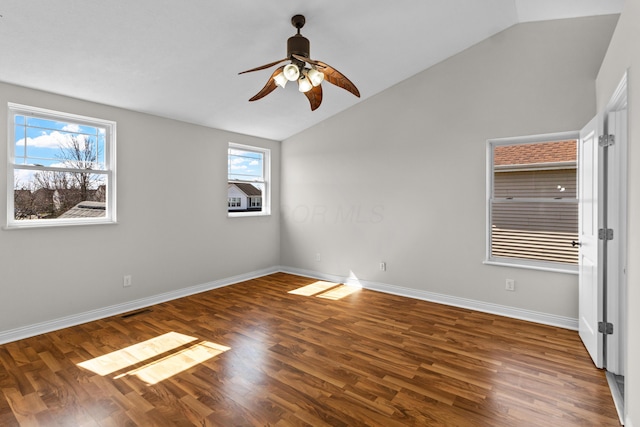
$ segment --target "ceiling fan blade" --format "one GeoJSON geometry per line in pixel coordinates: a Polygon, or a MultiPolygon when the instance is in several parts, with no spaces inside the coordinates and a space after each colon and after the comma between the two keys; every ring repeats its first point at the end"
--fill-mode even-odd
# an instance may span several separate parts
{"type": "Polygon", "coordinates": [[[322,85],[317,85],[319,86],[312,87],[312,89],[304,93],[309,100],[311,107],[312,111],[316,110],[320,105],[322,101],[323,92],[322,89],[322,85]]]}
{"type": "Polygon", "coordinates": [[[317,70],[323,72],[325,76],[325,80],[354,94],[355,96],[360,97],[359,89],[344,75],[334,68],[323,62],[304,57],[296,54],[291,54],[294,58],[300,61],[307,62],[315,66],[317,70]]]}
{"type": "Polygon", "coordinates": [[[280,60],[251,69],[237,73],[240,74],[248,73],[250,72],[257,71],[272,67],[273,66],[285,61],[289,59],[290,58],[286,58],[280,60]]]}
{"type": "Polygon", "coordinates": [[[284,68],[284,66],[281,66],[273,72],[269,79],[263,88],[255,95],[248,101],[255,101],[260,99],[267,95],[277,88],[277,85],[275,81],[274,77],[281,72],[284,68]]]}

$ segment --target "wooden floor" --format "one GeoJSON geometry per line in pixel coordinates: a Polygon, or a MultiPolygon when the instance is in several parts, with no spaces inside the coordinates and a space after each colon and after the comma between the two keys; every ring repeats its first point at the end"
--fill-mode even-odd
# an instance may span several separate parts
{"type": "Polygon", "coordinates": [[[619,426],[619,422],[603,371],[595,369],[575,332],[361,289],[350,294],[352,288],[323,284],[307,278],[279,273],[155,306],[130,317],[117,316],[0,346],[0,426],[407,426],[619,426]]]}

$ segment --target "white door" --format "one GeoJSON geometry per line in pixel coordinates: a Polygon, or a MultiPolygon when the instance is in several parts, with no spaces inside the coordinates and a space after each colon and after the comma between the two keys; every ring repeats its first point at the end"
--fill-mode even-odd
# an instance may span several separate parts
{"type": "Polygon", "coordinates": [[[598,198],[599,192],[599,146],[598,142],[600,117],[596,115],[580,133],[580,140],[578,144],[578,176],[579,198],[579,241],[580,245],[579,256],[579,335],[598,369],[603,367],[603,336],[598,331],[598,323],[602,317],[602,289],[599,271],[600,255],[598,233],[600,216],[598,198]]]}

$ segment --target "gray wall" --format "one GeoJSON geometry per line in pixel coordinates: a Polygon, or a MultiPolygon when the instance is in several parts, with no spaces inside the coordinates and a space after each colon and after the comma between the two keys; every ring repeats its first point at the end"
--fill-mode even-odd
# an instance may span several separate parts
{"type": "MultiPolygon", "coordinates": [[[[0,84],[0,130],[7,131],[7,101],[117,121],[117,180],[118,224],[37,229],[0,230],[0,332],[147,297],[279,265],[279,171],[280,143],[221,131],[4,84],[0,84]],[[258,218],[227,218],[227,145],[229,141],[272,148],[273,216],[258,218]],[[132,274],[133,287],[123,289],[122,282],[124,274],[132,274]]],[[[0,223],[6,224],[6,200],[0,196],[0,223]]],[[[0,149],[0,164],[6,164],[6,149],[0,149]]],[[[0,175],[0,188],[6,188],[6,172],[0,175]]]]}
{"type": "Polygon", "coordinates": [[[573,318],[578,317],[577,275],[483,265],[485,250],[485,195],[486,139],[580,130],[595,113],[595,79],[618,16],[605,16],[516,25],[314,127],[282,142],[282,215],[281,238],[282,265],[290,267],[387,284],[573,318]],[[516,292],[505,292],[505,278],[516,279],[516,292]],[[387,272],[378,271],[379,261],[387,262],[387,272]]]}
{"type": "Polygon", "coordinates": [[[625,398],[626,426],[640,426],[640,350],[640,312],[634,308],[640,306],[640,265],[637,261],[640,257],[640,167],[640,118],[638,110],[640,102],[640,51],[637,44],[640,39],[640,2],[636,0],[627,0],[596,81],[598,111],[604,111],[616,88],[626,71],[628,71],[628,208],[627,216],[628,220],[627,312],[627,351],[626,356],[627,364],[625,376],[625,398]]]}

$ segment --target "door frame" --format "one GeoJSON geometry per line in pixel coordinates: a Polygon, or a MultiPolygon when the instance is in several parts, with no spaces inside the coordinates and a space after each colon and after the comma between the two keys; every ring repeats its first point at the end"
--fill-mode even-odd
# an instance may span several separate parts
{"type": "Polygon", "coordinates": [[[626,330],[627,308],[626,304],[627,282],[626,277],[627,255],[627,152],[627,75],[626,72],[606,107],[603,117],[605,134],[615,134],[615,140],[613,146],[609,147],[608,168],[606,217],[607,221],[606,227],[614,230],[614,239],[607,244],[606,286],[605,309],[607,323],[614,323],[614,333],[607,336],[605,352],[605,366],[607,370],[617,375],[623,375],[626,371],[626,330]]]}
{"type": "Polygon", "coordinates": [[[614,324],[613,333],[604,337],[603,355],[606,376],[621,424],[626,419],[624,396],[628,395],[627,383],[623,381],[624,390],[620,390],[618,379],[627,372],[627,343],[629,338],[627,326],[628,308],[627,298],[628,228],[627,222],[628,218],[627,202],[628,196],[628,111],[627,100],[628,75],[626,71],[604,110],[602,118],[605,134],[614,135],[614,143],[608,150],[606,199],[608,199],[605,214],[607,222],[604,227],[614,229],[614,239],[606,244],[607,260],[605,266],[603,305],[604,321],[614,324]]]}

